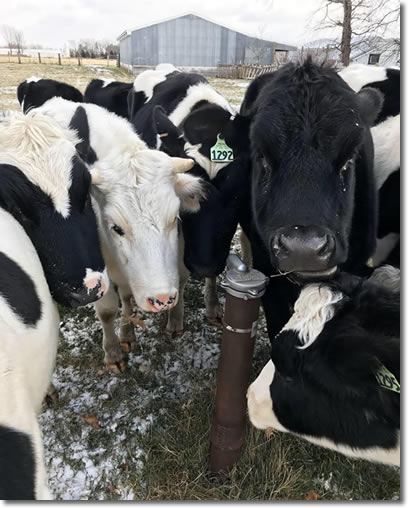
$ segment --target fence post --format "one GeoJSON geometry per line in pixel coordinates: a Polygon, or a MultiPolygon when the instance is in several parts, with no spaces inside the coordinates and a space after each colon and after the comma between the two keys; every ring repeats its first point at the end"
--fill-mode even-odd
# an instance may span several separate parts
{"type": "Polygon", "coordinates": [[[38,53],[38,59],[40,65],[41,63],[41,56],[39,51],[38,53]]]}
{"type": "Polygon", "coordinates": [[[21,56],[19,51],[17,55],[18,59],[18,63],[21,64],[21,56]]]}
{"type": "Polygon", "coordinates": [[[117,64],[116,62],[117,67],[118,67],[122,66],[120,64],[120,52],[118,52],[117,57],[117,64]]]}
{"type": "Polygon", "coordinates": [[[109,60],[110,56],[108,51],[107,58],[107,66],[109,66],[109,60]]]}
{"type": "Polygon", "coordinates": [[[81,64],[80,58],[80,54],[78,52],[78,66],[82,65],[81,64]]]}
{"type": "Polygon", "coordinates": [[[59,52],[58,55],[58,65],[61,65],[61,56],[59,52]]]}

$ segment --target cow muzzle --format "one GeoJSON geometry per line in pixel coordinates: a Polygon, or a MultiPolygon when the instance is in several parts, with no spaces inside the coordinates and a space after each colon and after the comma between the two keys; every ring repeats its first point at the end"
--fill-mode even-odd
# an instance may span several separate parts
{"type": "Polygon", "coordinates": [[[146,304],[147,310],[153,312],[159,312],[172,309],[177,303],[178,299],[178,291],[174,291],[169,293],[159,294],[146,298],[146,304]]]}
{"type": "Polygon", "coordinates": [[[282,272],[289,272],[293,276],[303,281],[323,280],[332,277],[337,271],[337,266],[334,259],[336,250],[336,241],[334,236],[330,231],[325,228],[313,226],[295,226],[291,227],[280,228],[277,233],[272,238],[270,244],[271,253],[275,258],[277,262],[277,268],[282,272]]]}
{"type": "Polygon", "coordinates": [[[109,287],[109,279],[105,272],[97,272],[87,269],[85,279],[84,277],[83,285],[80,289],[69,292],[71,306],[74,307],[82,306],[96,301],[103,297],[109,287]]]}

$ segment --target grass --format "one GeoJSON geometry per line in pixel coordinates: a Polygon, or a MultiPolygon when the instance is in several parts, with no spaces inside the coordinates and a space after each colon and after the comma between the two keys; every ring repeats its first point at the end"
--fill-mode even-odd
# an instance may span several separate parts
{"type": "MultiPolygon", "coordinates": [[[[248,426],[240,459],[229,476],[221,480],[208,475],[211,419],[213,411],[217,366],[221,331],[207,324],[204,317],[203,282],[191,279],[186,286],[185,334],[181,338],[169,340],[163,335],[163,315],[145,314],[146,330],[137,329],[137,349],[128,356],[128,368],[121,376],[115,376],[103,370],[102,333],[91,306],[72,311],[61,310],[61,335],[56,370],[53,380],[60,397],[55,407],[45,409],[40,418],[45,446],[45,456],[51,490],[57,499],[98,500],[134,499],[139,500],[243,500],[304,499],[312,489],[321,500],[387,500],[399,498],[400,484],[399,469],[351,459],[307,443],[293,436],[277,433],[268,438],[262,432],[248,426]],[[101,428],[95,428],[83,421],[84,415],[95,415],[101,428]]],[[[33,74],[70,83],[83,91],[90,79],[100,76],[131,82],[132,76],[119,68],[0,63],[0,109],[19,109],[15,96],[17,84],[33,74]]],[[[211,83],[235,105],[239,105],[245,90],[246,81],[211,79],[211,83]]],[[[266,362],[269,349],[264,320],[261,316],[253,363],[253,378],[266,362]]],[[[233,248],[240,252],[236,242],[233,248]]]]}

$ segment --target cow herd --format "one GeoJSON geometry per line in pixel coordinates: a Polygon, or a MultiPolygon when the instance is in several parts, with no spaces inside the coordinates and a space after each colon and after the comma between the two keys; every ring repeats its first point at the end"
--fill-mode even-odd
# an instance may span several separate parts
{"type": "Polygon", "coordinates": [[[132,84],[98,79],[90,81],[84,95],[69,84],[32,77],[20,84],[16,93],[23,112],[4,115],[0,122],[0,411],[0,497],[4,499],[48,499],[41,434],[37,419],[55,364],[60,319],[55,303],[72,308],[93,302],[102,327],[105,366],[117,374],[126,368],[125,356],[137,343],[131,319],[135,307],[150,312],[169,311],[165,333],[170,337],[183,335],[184,289],[189,273],[206,278],[205,301],[207,320],[216,325],[222,320],[215,279],[224,269],[233,236],[240,225],[246,261],[271,278],[262,302],[272,347],[269,361],[248,390],[248,411],[251,422],[258,428],[276,428],[348,455],[389,464],[399,464],[400,392],[399,268],[400,198],[400,83],[399,70],[353,64],[339,72],[309,59],[254,78],[248,87],[239,112],[199,74],[180,71],[168,63],[139,74],[132,84]],[[120,333],[117,337],[114,324],[121,302],[120,333]]]}

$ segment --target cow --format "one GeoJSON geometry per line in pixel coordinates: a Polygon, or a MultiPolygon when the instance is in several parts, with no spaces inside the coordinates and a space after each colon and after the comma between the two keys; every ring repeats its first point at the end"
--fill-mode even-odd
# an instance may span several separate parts
{"type": "Polygon", "coordinates": [[[74,102],[83,102],[83,96],[81,92],[71,85],[51,79],[46,79],[34,76],[33,76],[20,83],[17,89],[17,97],[22,109],[24,113],[28,112],[31,108],[35,108],[40,106],[49,99],[53,97],[61,97],[74,102]]]}
{"type": "Polygon", "coordinates": [[[129,122],[97,105],[85,103],[81,105],[59,98],[53,98],[45,103],[38,111],[54,119],[63,126],[76,130],[81,142],[77,144],[77,151],[89,166],[94,185],[93,198],[102,250],[111,282],[110,289],[95,307],[103,327],[103,342],[106,366],[114,372],[121,372],[125,367],[122,350],[129,351],[133,349],[136,341],[130,317],[133,312],[132,297],[138,307],[145,311],[157,312],[171,309],[177,303],[179,279],[177,263],[178,253],[178,226],[180,210],[192,212],[199,211],[203,188],[198,177],[182,173],[192,167],[193,160],[173,158],[162,152],[149,149],[134,131],[129,122]],[[113,286],[117,286],[122,305],[122,314],[119,341],[114,330],[114,322],[118,308],[118,297],[113,286]]]}
{"type": "Polygon", "coordinates": [[[252,424],[259,429],[271,428],[284,432],[290,432],[313,443],[349,456],[392,465],[400,465],[400,271],[388,264],[376,269],[368,279],[345,273],[330,281],[308,284],[303,288],[294,306],[294,314],[272,342],[270,359],[254,382],[249,387],[247,396],[249,417],[252,424]]]}
{"type": "Polygon", "coordinates": [[[96,104],[124,118],[128,118],[128,95],[129,91],[132,87],[132,83],[121,82],[108,79],[93,79],[86,87],[84,95],[84,102],[96,104]]]}
{"type": "Polygon", "coordinates": [[[379,202],[377,240],[377,246],[371,262],[372,266],[377,266],[383,262],[399,265],[400,209],[400,70],[396,68],[386,68],[353,63],[338,73],[352,89],[357,92],[362,89],[369,87],[378,89],[384,96],[383,105],[371,129],[374,146],[374,171],[379,202]]]}
{"type": "Polygon", "coordinates": [[[56,303],[73,307],[90,303],[103,296],[108,289],[109,282],[104,272],[104,264],[98,238],[96,219],[90,201],[91,178],[86,167],[77,155],[75,146],[79,141],[74,131],[62,128],[51,119],[34,111],[26,115],[14,113],[0,121],[0,336],[2,345],[0,351],[0,498],[8,500],[51,499],[46,483],[41,433],[37,417],[48,388],[55,365],[59,331],[59,315],[56,303]]]}
{"type": "Polygon", "coordinates": [[[121,82],[110,79],[95,79],[90,82],[87,87],[84,94],[84,102],[96,104],[124,118],[131,119],[136,113],[141,106],[151,98],[152,91],[154,84],[159,82],[172,72],[177,72],[177,70],[172,64],[158,64],[154,70],[148,70],[143,72],[135,78],[134,83],[121,82]]]}
{"type": "Polygon", "coordinates": [[[51,294],[55,301],[63,306],[74,307],[93,302],[107,292],[109,283],[105,270],[97,229],[96,217],[92,207],[90,195],[91,187],[91,178],[86,166],[77,155],[75,146],[78,142],[75,132],[68,129],[63,129],[55,122],[33,110],[32,114],[14,113],[0,122],[0,208],[8,212],[22,225],[33,244],[41,261],[51,294]]]}
{"type": "Polygon", "coordinates": [[[375,248],[377,203],[373,167],[373,145],[370,129],[382,105],[382,94],[375,89],[365,88],[356,94],[334,70],[324,65],[318,65],[309,58],[304,62],[287,64],[274,72],[265,74],[252,81],[247,90],[240,113],[250,121],[249,136],[251,151],[251,204],[250,221],[246,226],[251,242],[254,267],[272,277],[262,301],[267,322],[269,336],[274,337],[288,319],[291,307],[299,294],[299,287],[304,283],[333,277],[339,269],[357,272],[365,266],[375,248]]]}
{"type": "Polygon", "coordinates": [[[166,332],[169,336],[183,335],[183,289],[189,272],[206,278],[205,302],[207,319],[210,323],[219,324],[222,314],[216,291],[215,277],[223,271],[230,247],[231,241],[249,198],[249,160],[246,121],[239,116],[225,98],[210,85],[205,77],[195,73],[146,71],[138,76],[139,82],[138,93],[144,92],[148,99],[130,119],[133,125],[149,146],[157,148],[173,156],[190,157],[196,162],[191,172],[204,180],[206,197],[197,214],[181,214],[181,221],[184,249],[183,257],[180,261],[181,268],[180,295],[179,303],[169,314],[166,332]],[[216,148],[222,145],[223,149],[216,148]]]}

